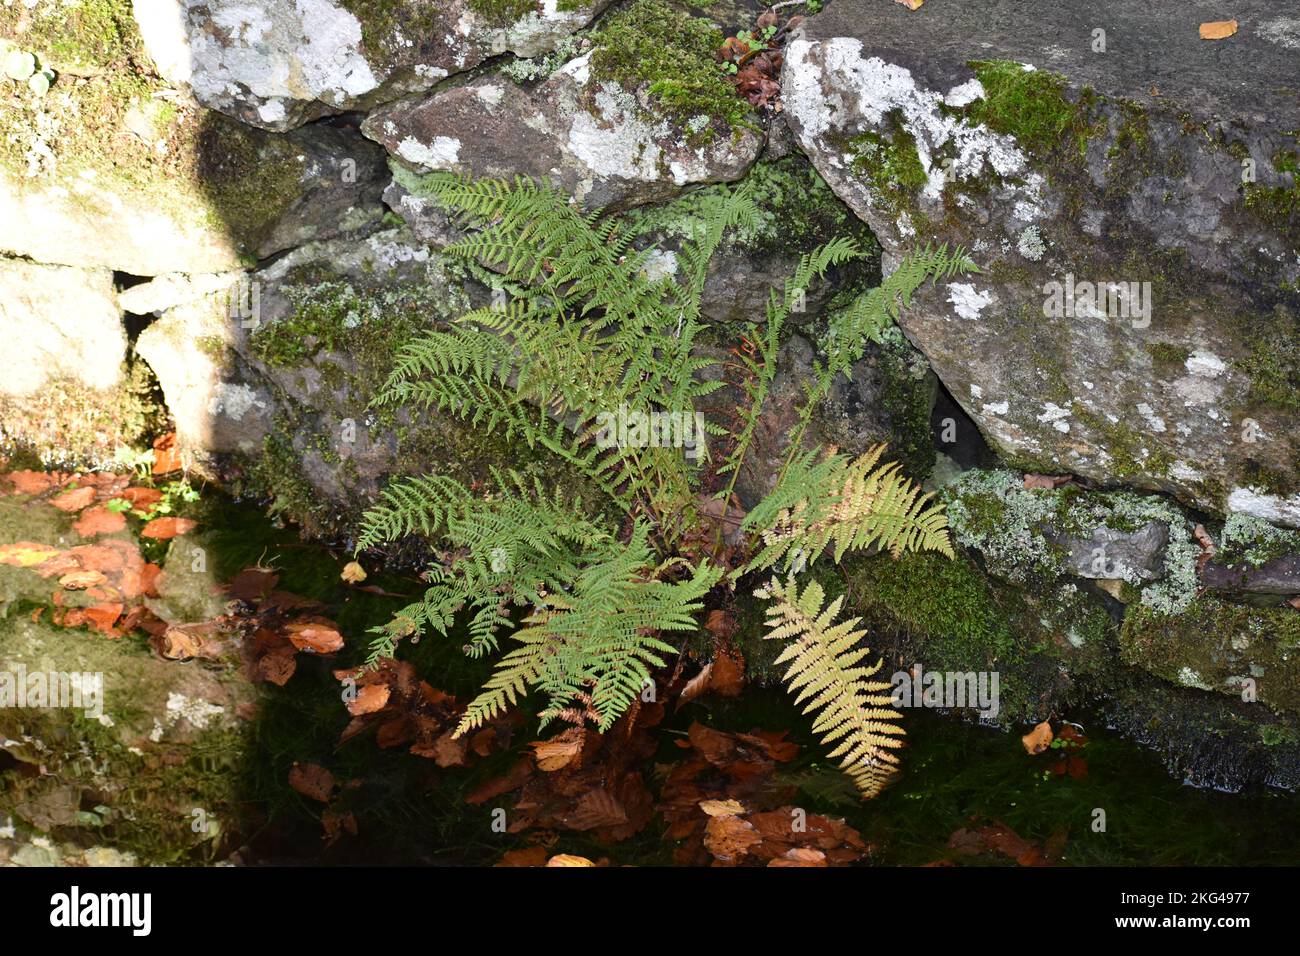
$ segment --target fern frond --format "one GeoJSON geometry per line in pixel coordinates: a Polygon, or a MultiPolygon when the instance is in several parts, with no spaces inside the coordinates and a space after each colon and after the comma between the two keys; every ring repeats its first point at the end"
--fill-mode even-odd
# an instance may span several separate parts
{"type": "Polygon", "coordinates": [[[903,730],[891,701],[890,684],[874,678],[883,667],[879,661],[867,667],[861,664],[871,651],[861,643],[865,630],[855,630],[859,618],[835,623],[844,598],[840,597],[824,608],[825,594],[819,583],[810,581],[801,594],[792,578],[784,584],[774,578],[759,594],[773,600],[767,611],[768,639],[789,642],[774,664],[789,664],[783,677],[805,715],[816,713],[812,728],[831,749],[830,754],[855,784],[864,799],[877,795],[895,775],[899,759],[892,751],[902,746],[903,730]]]}
{"type": "Polygon", "coordinates": [[[838,562],[846,551],[878,547],[897,557],[908,551],[933,550],[954,558],[943,509],[901,472],[897,462],[877,466],[886,446],[877,444],[853,461],[837,454],[816,462],[811,454],[803,454],[770,496],[746,516],[742,528],[761,530],[765,546],[745,570],[770,568],[786,556],[796,568],[812,563],[827,547],[833,547],[833,559],[838,562]]]}

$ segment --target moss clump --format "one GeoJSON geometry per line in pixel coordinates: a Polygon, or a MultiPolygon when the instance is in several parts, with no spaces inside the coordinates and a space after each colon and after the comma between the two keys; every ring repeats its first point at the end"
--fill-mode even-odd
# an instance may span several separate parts
{"type": "Polygon", "coordinates": [[[713,54],[723,43],[722,33],[708,20],[682,13],[663,0],[638,0],[610,17],[591,35],[595,48],[590,61],[591,76],[599,81],[611,81],[631,91],[647,84],[649,95],[656,101],[657,111],[679,126],[692,130],[687,142],[699,145],[707,142],[722,128],[753,126],[752,111],[724,77],[713,54]]]}
{"type": "Polygon", "coordinates": [[[1241,696],[1245,680],[1252,680],[1258,699],[1276,709],[1293,710],[1300,706],[1300,618],[1292,608],[1261,608],[1233,604],[1203,596],[1177,614],[1162,613],[1142,604],[1129,609],[1123,621],[1120,642],[1124,660],[1176,684],[1241,696]]]}
{"type": "Polygon", "coordinates": [[[1092,673],[1105,666],[1110,619],[1098,602],[1070,584],[1028,592],[1003,586],[991,580],[969,559],[949,560],[934,554],[912,554],[895,561],[886,555],[850,559],[846,564],[853,613],[863,615],[871,631],[888,639],[879,649],[888,650],[902,667],[919,662],[926,670],[998,672],[1001,722],[1040,718],[1069,692],[1070,679],[1092,673]]]}
{"type": "Polygon", "coordinates": [[[1279,310],[1271,317],[1256,321],[1249,340],[1250,352],[1234,364],[1251,380],[1246,399],[1250,402],[1295,410],[1300,408],[1300,317],[1287,316],[1279,310]]]}
{"type": "Polygon", "coordinates": [[[1254,182],[1245,184],[1244,205],[1263,222],[1292,238],[1300,239],[1300,154],[1292,150],[1284,149],[1277,152],[1272,158],[1274,168],[1279,175],[1291,178],[1291,184],[1267,186],[1254,182]]]}
{"type": "Polygon", "coordinates": [[[904,128],[899,111],[894,110],[883,121],[884,133],[866,132],[848,141],[853,165],[862,174],[875,197],[885,206],[899,212],[910,206],[912,196],[928,182],[928,177],[917,150],[914,137],[904,128]]]}
{"type": "Polygon", "coordinates": [[[1059,75],[1038,70],[1027,70],[1022,64],[1011,61],[973,61],[969,64],[984,88],[985,96],[966,107],[969,118],[998,132],[1013,136],[1022,147],[1040,157],[1047,157],[1063,146],[1072,142],[1079,156],[1085,153],[1088,139],[1102,128],[1090,114],[1096,97],[1087,90],[1076,103],[1066,97],[1066,80],[1059,75]]]}
{"type": "Polygon", "coordinates": [[[139,36],[135,26],[130,0],[71,0],[67,3],[56,0],[43,0],[33,5],[15,2],[0,8],[0,36],[24,50],[36,52],[43,63],[47,61],[56,69],[80,74],[105,72],[138,51],[139,36]]]}
{"type": "Polygon", "coordinates": [[[1156,342],[1145,345],[1146,350],[1155,364],[1158,371],[1175,372],[1181,369],[1191,353],[1190,349],[1184,345],[1162,342],[1156,342]]]}

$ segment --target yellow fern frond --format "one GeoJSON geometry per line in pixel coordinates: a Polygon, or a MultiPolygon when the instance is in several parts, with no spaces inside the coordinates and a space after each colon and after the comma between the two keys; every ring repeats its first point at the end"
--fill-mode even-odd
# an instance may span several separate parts
{"type": "Polygon", "coordinates": [[[786,553],[809,562],[832,544],[834,560],[838,563],[847,550],[877,546],[897,557],[908,551],[933,550],[954,558],[946,515],[940,506],[930,504],[931,495],[925,493],[901,472],[897,461],[876,467],[886,447],[882,444],[874,446],[854,461],[847,461],[833,476],[829,495],[822,497],[812,488],[809,494],[778,514],[772,526],[764,531],[764,566],[770,566],[786,553]]]}
{"type": "Polygon", "coordinates": [[[903,745],[898,711],[891,706],[890,683],[871,679],[882,669],[880,661],[866,667],[860,664],[871,651],[860,642],[867,632],[854,629],[860,618],[834,623],[844,601],[842,596],[824,608],[825,592],[815,580],[809,583],[800,595],[792,577],[785,585],[775,578],[758,595],[771,598],[765,638],[790,641],[775,663],[789,665],[783,678],[805,714],[817,713],[812,727],[832,749],[828,756],[837,759],[865,799],[877,795],[892,780],[899,761],[893,751],[903,745]]]}

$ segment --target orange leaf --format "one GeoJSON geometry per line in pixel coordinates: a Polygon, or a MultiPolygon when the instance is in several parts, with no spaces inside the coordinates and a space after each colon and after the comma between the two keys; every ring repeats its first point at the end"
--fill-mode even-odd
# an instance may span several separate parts
{"type": "Polygon", "coordinates": [[[388,686],[383,684],[372,684],[360,688],[355,699],[348,703],[347,708],[351,715],[358,716],[376,712],[383,709],[386,705],[390,696],[390,690],[388,686]]]}
{"type": "Polygon", "coordinates": [[[1200,38],[1204,40],[1217,40],[1230,37],[1236,33],[1238,28],[1238,21],[1233,20],[1202,22],[1199,28],[1200,38]]]}
{"type": "Polygon", "coordinates": [[[125,528],[126,524],[125,516],[121,513],[112,511],[101,505],[85,509],[73,526],[74,530],[83,537],[92,537],[99,534],[115,533],[125,528]]]}
{"type": "Polygon", "coordinates": [[[546,867],[594,867],[596,864],[584,857],[573,855],[563,854],[559,854],[550,858],[546,863],[546,867]]]}
{"type": "Polygon", "coordinates": [[[176,436],[173,432],[159,437],[153,444],[154,458],[152,469],[152,475],[163,475],[180,469],[182,464],[179,452],[176,446],[176,436]]]}
{"type": "Polygon", "coordinates": [[[196,522],[190,519],[174,517],[161,517],[148,522],[141,531],[142,537],[160,540],[165,540],[188,533],[196,527],[196,522]]]}
{"type": "Polygon", "coordinates": [[[333,653],[343,648],[344,644],[342,636],[337,630],[326,625],[314,623],[299,623],[290,625],[287,630],[289,639],[295,648],[302,651],[325,654],[333,653]]]}
{"type": "Polygon", "coordinates": [[[568,767],[582,751],[584,742],[582,736],[578,735],[565,739],[564,734],[559,737],[530,743],[539,769],[548,772],[556,771],[568,767]]]}
{"type": "Polygon", "coordinates": [[[135,508],[144,510],[161,501],[162,495],[159,490],[145,487],[132,486],[123,490],[118,496],[127,501],[135,508]]]}
{"type": "Polygon", "coordinates": [[[501,867],[541,867],[547,865],[547,848],[538,845],[521,849],[508,851],[503,856],[501,860],[496,866],[501,867]]]}
{"type": "Polygon", "coordinates": [[[1050,747],[1054,737],[1049,721],[1044,721],[1036,726],[1029,734],[1022,736],[1022,743],[1028,753],[1032,755],[1037,755],[1050,747]]]}

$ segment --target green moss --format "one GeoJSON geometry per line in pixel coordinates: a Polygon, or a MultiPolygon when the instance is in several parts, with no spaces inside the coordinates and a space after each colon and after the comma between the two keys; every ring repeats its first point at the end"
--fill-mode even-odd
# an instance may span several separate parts
{"type": "Polygon", "coordinates": [[[1290,177],[1292,183],[1266,186],[1256,182],[1245,183],[1244,205],[1263,222],[1290,237],[1300,240],[1300,154],[1293,150],[1284,149],[1278,151],[1272,158],[1274,168],[1280,177],[1290,177]]]}
{"type": "Polygon", "coordinates": [[[645,84],[658,112],[689,132],[688,142],[700,146],[718,133],[754,125],[752,110],[725,79],[713,54],[723,43],[723,34],[706,19],[685,14],[662,0],[636,0],[631,5],[609,16],[591,36],[595,48],[590,61],[591,76],[599,81],[612,81],[632,92],[645,84]]]}
{"type": "Polygon", "coordinates": [[[911,205],[912,196],[927,183],[928,177],[917,150],[915,140],[903,125],[900,112],[895,109],[882,122],[883,133],[866,132],[848,141],[854,167],[861,173],[876,198],[886,206],[900,212],[911,205]]]}
{"type": "Polygon", "coordinates": [[[1300,627],[1300,617],[1291,607],[1263,608],[1232,604],[1203,595],[1178,614],[1163,614],[1142,604],[1129,609],[1124,619],[1120,641],[1123,659],[1173,683],[1240,696],[1243,679],[1253,679],[1258,699],[1276,709],[1293,710],[1300,708],[1300,627]]]}
{"type": "Polygon", "coordinates": [[[998,132],[1013,136],[1022,147],[1044,159],[1064,146],[1073,145],[1076,155],[1082,156],[1091,137],[1099,132],[1101,126],[1091,114],[1098,100],[1090,90],[1085,90],[1075,103],[1066,97],[1066,80],[1059,75],[1040,70],[1026,70],[1022,64],[1011,61],[973,61],[969,64],[984,88],[985,96],[966,107],[968,117],[998,132]]]}
{"type": "Polygon", "coordinates": [[[1252,402],[1295,410],[1300,408],[1300,317],[1289,317],[1279,310],[1271,316],[1259,316],[1252,324],[1248,333],[1249,353],[1234,364],[1248,377],[1250,382],[1247,399],[1252,402]]]}
{"type": "Polygon", "coordinates": [[[1186,345],[1162,342],[1155,342],[1145,345],[1146,350],[1153,360],[1158,371],[1175,372],[1181,369],[1192,352],[1186,345]]]}
{"type": "Polygon", "coordinates": [[[99,73],[107,71],[139,50],[139,39],[129,0],[70,0],[70,2],[42,2],[29,9],[27,4],[17,2],[0,7],[0,37],[11,41],[21,49],[37,53],[42,65],[49,63],[57,70],[81,73],[99,73]]]}
{"type": "Polygon", "coordinates": [[[901,344],[882,348],[879,366],[882,378],[881,403],[889,421],[891,435],[890,456],[900,461],[908,475],[919,483],[928,478],[934,465],[936,453],[930,423],[934,399],[934,387],[927,387],[926,374],[929,366],[913,361],[915,354],[911,347],[901,344]]]}

